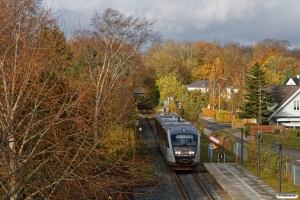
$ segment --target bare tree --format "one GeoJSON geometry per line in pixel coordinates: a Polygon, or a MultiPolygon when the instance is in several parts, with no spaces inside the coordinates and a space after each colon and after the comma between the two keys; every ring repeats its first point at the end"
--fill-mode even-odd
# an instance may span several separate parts
{"type": "Polygon", "coordinates": [[[93,40],[92,48],[86,48],[85,54],[90,74],[90,80],[92,81],[95,92],[95,102],[93,122],[94,141],[96,145],[100,141],[99,138],[100,129],[99,124],[101,110],[107,99],[111,93],[117,81],[120,77],[130,73],[131,69],[130,61],[136,56],[139,55],[140,51],[143,46],[152,42],[155,42],[159,39],[158,34],[152,31],[155,21],[132,16],[126,16],[118,11],[111,9],[107,9],[102,15],[96,12],[91,23],[94,30],[90,36],[90,41],[93,40]]]}

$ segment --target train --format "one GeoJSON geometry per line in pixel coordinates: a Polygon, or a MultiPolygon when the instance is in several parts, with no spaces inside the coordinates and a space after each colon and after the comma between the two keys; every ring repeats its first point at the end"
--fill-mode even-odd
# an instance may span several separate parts
{"type": "Polygon", "coordinates": [[[199,165],[200,161],[200,134],[197,128],[176,113],[166,113],[162,112],[155,115],[155,133],[156,139],[158,143],[159,148],[166,162],[169,167],[175,170],[193,170],[199,165]]]}

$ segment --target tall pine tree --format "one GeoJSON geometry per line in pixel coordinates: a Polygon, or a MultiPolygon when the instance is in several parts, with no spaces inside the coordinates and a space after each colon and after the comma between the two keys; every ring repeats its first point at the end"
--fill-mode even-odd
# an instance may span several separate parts
{"type": "Polygon", "coordinates": [[[249,74],[245,78],[245,88],[246,92],[244,95],[244,101],[241,107],[240,106],[241,111],[239,114],[239,118],[253,118],[258,119],[259,124],[268,124],[268,118],[273,111],[267,108],[274,105],[274,101],[273,97],[271,93],[267,91],[267,85],[265,79],[265,72],[261,68],[260,64],[257,61],[251,68],[249,74]]]}

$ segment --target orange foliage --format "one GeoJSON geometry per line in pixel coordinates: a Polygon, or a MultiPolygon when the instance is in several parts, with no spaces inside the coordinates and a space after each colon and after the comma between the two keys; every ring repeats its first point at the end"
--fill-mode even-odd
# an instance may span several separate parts
{"type": "Polygon", "coordinates": [[[208,109],[209,108],[204,108],[203,113],[204,116],[207,117],[214,117],[214,110],[208,109]]]}

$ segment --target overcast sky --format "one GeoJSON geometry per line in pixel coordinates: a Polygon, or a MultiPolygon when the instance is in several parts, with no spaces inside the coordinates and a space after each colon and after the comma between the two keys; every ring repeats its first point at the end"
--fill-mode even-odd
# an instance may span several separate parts
{"type": "Polygon", "coordinates": [[[86,29],[90,29],[90,22],[96,11],[102,13],[105,9],[110,8],[117,10],[126,15],[133,15],[140,17],[157,20],[155,30],[161,34],[164,39],[174,39],[184,41],[213,41],[216,39],[222,43],[229,42],[237,42],[247,45],[253,45],[262,40],[268,38],[274,38],[280,40],[287,40],[294,46],[300,46],[300,0],[47,0],[55,11],[65,12],[60,19],[60,23],[64,22],[64,30],[68,33],[74,28],[80,27],[86,29]]]}

